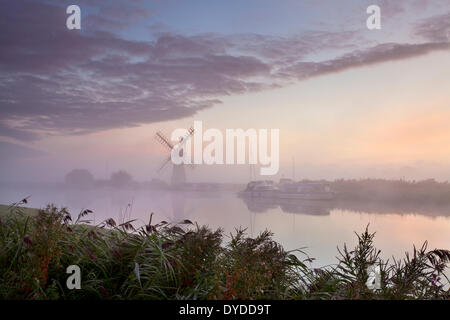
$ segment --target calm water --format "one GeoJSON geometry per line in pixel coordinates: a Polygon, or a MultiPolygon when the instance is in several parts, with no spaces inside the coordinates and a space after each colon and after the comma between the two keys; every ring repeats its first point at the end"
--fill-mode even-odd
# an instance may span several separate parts
{"type": "Polygon", "coordinates": [[[392,207],[379,203],[348,203],[344,204],[328,203],[293,203],[275,204],[268,201],[244,201],[231,192],[196,194],[141,190],[121,190],[107,189],[78,191],[58,189],[38,189],[18,190],[2,188],[0,196],[0,203],[9,204],[30,195],[29,207],[42,207],[49,203],[53,203],[58,206],[67,206],[74,217],[83,207],[95,211],[89,218],[98,223],[110,217],[120,222],[131,219],[138,219],[137,224],[147,223],[151,212],[154,212],[154,222],[164,220],[175,222],[187,219],[216,228],[221,227],[229,234],[234,228],[241,227],[247,228],[250,235],[256,235],[265,229],[269,229],[275,234],[274,238],[287,249],[304,248],[310,256],[316,258],[313,266],[322,266],[336,262],[337,245],[342,246],[343,242],[352,247],[355,243],[354,231],[361,232],[370,222],[370,229],[377,232],[374,244],[382,250],[382,256],[389,257],[393,255],[400,257],[406,251],[411,251],[413,244],[419,246],[427,239],[429,243],[429,248],[450,248],[450,207],[437,207],[428,205],[416,206],[405,204],[392,207]]]}

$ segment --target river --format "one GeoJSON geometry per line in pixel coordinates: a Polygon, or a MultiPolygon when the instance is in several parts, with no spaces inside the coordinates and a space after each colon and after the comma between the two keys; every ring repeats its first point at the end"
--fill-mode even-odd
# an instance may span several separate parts
{"type": "Polygon", "coordinates": [[[50,203],[60,206],[66,206],[74,217],[83,209],[90,209],[94,212],[88,217],[98,224],[108,218],[112,218],[119,222],[136,219],[135,226],[147,223],[152,212],[154,223],[164,220],[174,223],[186,219],[215,228],[222,227],[227,235],[236,228],[246,228],[249,235],[254,236],[267,228],[274,233],[274,239],[282,244],[286,250],[291,250],[301,248],[315,259],[313,266],[318,267],[336,263],[337,247],[346,243],[350,248],[356,244],[355,232],[362,232],[368,224],[369,230],[376,232],[375,246],[381,250],[381,256],[385,258],[402,257],[405,251],[412,251],[413,245],[420,246],[427,240],[429,249],[439,248],[450,249],[450,207],[427,205],[416,206],[405,204],[387,205],[383,203],[343,203],[327,202],[287,203],[279,204],[263,200],[244,200],[236,196],[234,192],[183,193],[179,192],[103,188],[84,190],[69,190],[62,188],[9,188],[1,187],[0,204],[10,204],[30,195],[28,206],[40,208],[50,203]]]}

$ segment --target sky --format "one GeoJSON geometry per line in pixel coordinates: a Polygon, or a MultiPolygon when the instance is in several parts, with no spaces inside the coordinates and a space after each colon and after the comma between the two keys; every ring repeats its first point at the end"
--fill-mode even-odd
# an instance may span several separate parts
{"type": "MultiPolygon", "coordinates": [[[[217,0],[163,0],[103,1],[99,0],[51,1],[6,0],[1,3],[0,22],[0,175],[0,181],[61,181],[66,173],[75,168],[89,169],[97,179],[104,179],[118,169],[128,170],[139,182],[156,178],[169,179],[170,168],[160,173],[155,172],[169,154],[153,137],[158,130],[168,135],[176,128],[189,128],[195,120],[202,121],[205,128],[280,129],[280,171],[274,178],[289,177],[314,179],[363,178],[425,179],[450,180],[450,8],[448,0],[371,1],[217,0]],[[81,9],[81,30],[68,30],[66,7],[76,3],[81,9]],[[366,8],[373,3],[381,8],[381,30],[368,30],[366,8]]],[[[188,171],[188,180],[246,183],[251,178],[249,166],[203,166],[188,171]]]]}

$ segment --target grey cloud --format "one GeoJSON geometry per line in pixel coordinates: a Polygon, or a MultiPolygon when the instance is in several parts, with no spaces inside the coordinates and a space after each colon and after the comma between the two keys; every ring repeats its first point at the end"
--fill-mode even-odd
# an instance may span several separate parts
{"type": "Polygon", "coordinates": [[[343,71],[352,68],[360,67],[390,61],[399,60],[427,54],[434,51],[441,50],[450,50],[450,43],[444,42],[442,43],[408,44],[403,44],[391,43],[383,44],[364,50],[358,50],[334,59],[318,62],[299,62],[286,68],[280,70],[280,73],[285,76],[298,78],[302,80],[308,78],[321,75],[343,71]]]}
{"type": "Polygon", "coordinates": [[[432,17],[427,19],[418,25],[415,29],[416,34],[430,41],[437,42],[446,42],[450,41],[450,12],[446,12],[448,13],[437,16],[432,17]]]}
{"type": "MultiPolygon", "coordinates": [[[[354,32],[327,32],[309,31],[298,36],[284,37],[251,34],[235,35],[202,34],[193,36],[160,33],[155,41],[140,42],[124,39],[112,33],[98,29],[87,32],[70,31],[55,26],[64,25],[65,14],[61,14],[61,7],[30,2],[26,9],[11,0],[0,13],[0,29],[9,31],[0,33],[0,135],[22,140],[36,139],[46,134],[79,134],[113,128],[136,126],[146,123],[178,119],[194,115],[200,111],[218,104],[222,96],[265,90],[283,85],[287,80],[296,79],[304,80],[310,77],[361,66],[420,55],[436,50],[448,49],[448,43],[400,44],[384,44],[359,51],[354,32]],[[320,61],[310,61],[315,54],[325,50],[350,52],[339,57],[320,61]]],[[[121,14],[111,8],[111,14],[121,14]]]]}
{"type": "Polygon", "coordinates": [[[2,163],[6,160],[14,160],[19,159],[36,157],[44,155],[44,153],[35,149],[4,141],[0,141],[0,148],[2,151],[0,154],[0,159],[2,163]]]}

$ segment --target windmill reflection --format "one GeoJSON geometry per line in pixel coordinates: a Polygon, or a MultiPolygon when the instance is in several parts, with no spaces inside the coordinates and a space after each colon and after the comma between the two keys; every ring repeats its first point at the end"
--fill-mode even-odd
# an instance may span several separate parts
{"type": "Polygon", "coordinates": [[[186,212],[186,198],[184,194],[182,193],[171,193],[169,198],[171,203],[172,209],[172,221],[176,223],[177,222],[179,222],[188,218],[188,214],[186,212]]]}

